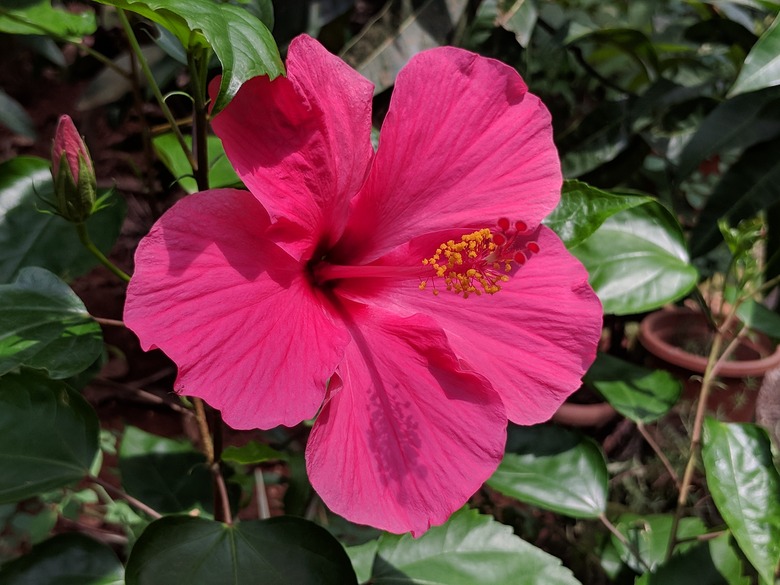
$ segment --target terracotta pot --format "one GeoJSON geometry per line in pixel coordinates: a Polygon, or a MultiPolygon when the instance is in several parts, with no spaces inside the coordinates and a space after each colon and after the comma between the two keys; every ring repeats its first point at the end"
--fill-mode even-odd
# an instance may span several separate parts
{"type": "MultiPolygon", "coordinates": [[[[704,315],[691,309],[674,307],[650,314],[640,323],[639,339],[642,344],[658,361],[654,364],[678,375],[685,384],[683,396],[691,400],[698,398],[700,387],[700,377],[705,371],[711,340],[713,335],[704,315]]],[[[780,351],[768,337],[756,332],[751,332],[741,340],[730,359],[722,365],[718,374],[719,382],[715,385],[708,404],[709,410],[721,412],[728,420],[745,422],[753,420],[758,387],[765,373],[780,365],[780,351]]]]}

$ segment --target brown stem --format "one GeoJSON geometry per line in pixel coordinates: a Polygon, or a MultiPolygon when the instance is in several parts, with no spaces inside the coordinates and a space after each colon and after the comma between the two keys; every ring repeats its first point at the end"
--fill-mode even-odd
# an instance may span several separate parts
{"type": "Polygon", "coordinates": [[[642,422],[637,422],[637,429],[648,444],[661,461],[667,471],[674,482],[677,489],[680,490],[681,488],[679,477],[671,464],[669,460],[663,452],[658,444],[642,422]]]}
{"type": "Polygon", "coordinates": [[[628,540],[608,519],[603,513],[599,515],[599,519],[605,526],[626,548],[635,558],[638,562],[645,570],[646,572],[650,572],[651,568],[642,558],[638,549],[631,543],[628,540]]]}
{"type": "Polygon", "coordinates": [[[195,397],[193,400],[200,437],[203,451],[205,455],[213,478],[215,493],[214,515],[216,520],[224,522],[227,524],[232,524],[232,516],[225,482],[221,472],[219,461],[215,457],[214,443],[209,428],[205,405],[202,399],[195,397]]]}
{"type": "Polygon", "coordinates": [[[98,317],[90,315],[93,320],[102,325],[110,326],[125,327],[124,321],[118,320],[98,317]]]}

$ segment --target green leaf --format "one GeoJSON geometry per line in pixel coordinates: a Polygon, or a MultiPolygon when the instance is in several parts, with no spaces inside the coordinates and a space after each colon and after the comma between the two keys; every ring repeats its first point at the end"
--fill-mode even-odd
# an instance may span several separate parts
{"type": "Polygon", "coordinates": [[[719,244],[722,239],[717,223],[721,218],[726,218],[731,225],[735,225],[741,220],[752,217],[780,200],[780,137],[758,144],[746,150],[723,176],[701,212],[698,222],[691,235],[691,252],[694,257],[702,256],[719,244]]]}
{"type": "Polygon", "coordinates": [[[187,441],[170,439],[151,434],[132,426],[127,426],[123,435],[119,455],[119,468],[122,479],[122,485],[127,493],[142,501],[161,513],[174,513],[190,511],[195,507],[209,512],[213,510],[213,491],[211,474],[206,465],[205,456],[199,452],[187,441]]]}
{"type": "Polygon", "coordinates": [[[780,315],[761,304],[749,298],[739,306],[737,310],[737,315],[743,323],[753,330],[759,331],[777,340],[780,340],[780,315]]]}
{"type": "Polygon", "coordinates": [[[780,134],[780,88],[771,88],[763,91],[742,95],[726,101],[717,106],[701,123],[693,136],[686,145],[679,157],[677,174],[680,179],[687,177],[703,161],[715,154],[730,150],[746,148],[772,138],[780,134]]]}
{"type": "Polygon", "coordinates": [[[88,368],[101,354],[103,346],[100,326],[91,318],[78,296],[63,282],[53,274],[42,268],[29,267],[22,270],[15,282],[0,286],[0,376],[22,365],[38,369],[45,369],[52,378],[61,379],[73,376],[88,368]]]}
{"type": "Polygon", "coordinates": [[[698,585],[750,585],[751,581],[749,577],[742,575],[743,568],[739,555],[730,544],[730,535],[726,534],[698,544],[683,553],[673,556],[669,561],[658,567],[656,571],[651,573],[646,573],[636,580],[635,585],[689,585],[694,582],[698,585]]]}
{"type": "Polygon", "coordinates": [[[597,230],[606,219],[619,212],[652,201],[650,197],[611,194],[576,180],[565,180],[559,204],[545,220],[545,224],[556,232],[566,245],[571,248],[581,243],[597,230]]]}
{"type": "MultiPolygon", "coordinates": [[[[94,256],[83,247],[72,224],[57,216],[38,211],[51,208],[42,199],[52,200],[53,196],[50,162],[36,157],[17,157],[0,164],[0,283],[9,283],[21,268],[27,266],[38,266],[48,269],[67,281],[86,272],[98,263],[94,256]]],[[[118,236],[124,216],[124,206],[119,198],[114,197],[114,202],[104,209],[94,214],[86,223],[92,240],[101,251],[107,254],[118,236]]]]}
{"type": "Polygon", "coordinates": [[[33,122],[23,107],[0,88],[0,123],[16,133],[31,139],[36,139],[36,134],[33,122]]]}
{"type": "Polygon", "coordinates": [[[84,36],[94,33],[97,28],[97,24],[94,12],[87,10],[76,12],[52,7],[51,0],[6,0],[0,8],[0,32],[23,35],[38,35],[50,33],[74,41],[78,41],[84,36]]]}
{"type": "Polygon", "coordinates": [[[497,20],[497,24],[506,30],[515,34],[518,44],[525,48],[528,46],[538,17],[538,12],[532,0],[505,0],[499,4],[499,16],[497,20]]]}
{"type": "Polygon", "coordinates": [[[256,464],[271,460],[287,460],[287,455],[276,450],[265,444],[262,444],[255,441],[251,441],[243,446],[229,446],[224,449],[221,456],[222,460],[245,465],[256,464]]]}
{"type": "Polygon", "coordinates": [[[780,476],[773,463],[770,442],[766,430],[759,426],[745,423],[723,423],[709,417],[704,424],[704,438],[702,455],[708,486],[717,509],[731,530],[742,551],[753,565],[766,584],[774,583],[774,574],[780,558],[780,476]]]}
{"type": "Polygon", "coordinates": [[[115,553],[107,546],[79,533],[69,533],[55,536],[34,547],[30,553],[0,567],[0,585],[28,585],[32,584],[53,585],[124,585],[124,569],[115,553]]]}
{"type": "Polygon", "coordinates": [[[278,517],[260,521],[243,521],[230,526],[222,523],[191,517],[165,517],[150,524],[133,547],[126,569],[126,585],[158,585],[166,583],[253,585],[264,583],[279,585],[347,585],[357,583],[350,561],[341,545],[323,528],[302,519],[290,517],[278,517]]]}
{"type": "Polygon", "coordinates": [[[780,84],[780,16],[777,16],[772,24],[751,49],[735,82],[729,92],[730,97],[736,95],[780,84]]]}
{"type": "Polygon", "coordinates": [[[98,419],[91,406],[75,391],[63,382],[50,380],[41,374],[27,370],[20,373],[8,373],[0,378],[0,470],[0,503],[13,502],[70,484],[86,476],[98,450],[98,419]]]}
{"type": "Polygon", "coordinates": [[[284,68],[275,42],[269,30],[259,19],[243,8],[230,4],[215,2],[211,0],[97,0],[102,3],[133,11],[161,25],[174,34],[188,51],[211,47],[221,63],[223,70],[219,91],[212,110],[212,116],[222,110],[237,92],[243,83],[254,77],[265,75],[272,79],[284,73],[284,68]]]}
{"type": "Polygon", "coordinates": [[[380,537],[370,583],[374,585],[514,585],[520,582],[549,585],[575,585],[579,583],[557,558],[533,546],[514,535],[512,529],[472,510],[462,510],[455,513],[446,524],[433,528],[415,540],[410,534],[399,536],[385,533],[380,537]]]}
{"type": "MultiPolygon", "coordinates": [[[[155,152],[184,190],[188,193],[193,193],[198,190],[196,181],[192,175],[192,169],[174,134],[167,133],[156,137],[152,141],[155,152]]],[[[241,182],[225,154],[221,140],[212,134],[207,137],[207,146],[209,158],[209,184],[210,188],[241,186],[241,182]]],[[[188,136],[184,138],[190,148],[192,143],[192,137],[188,136]]]]}
{"type": "MultiPolygon", "coordinates": [[[[668,514],[662,515],[643,515],[629,513],[620,515],[614,526],[623,534],[627,541],[640,556],[645,565],[654,570],[664,562],[671,533],[673,521],[673,516],[668,514]]],[[[706,526],[699,518],[693,517],[681,518],[677,533],[678,538],[694,538],[707,532],[706,526]]],[[[645,566],[639,562],[633,552],[620,541],[616,536],[612,535],[612,543],[618,551],[622,560],[634,570],[641,573],[646,571],[645,566]]],[[[676,550],[681,552],[688,549],[696,543],[692,541],[685,544],[678,546],[676,550]]]]}
{"type": "Polygon", "coordinates": [[[509,426],[506,453],[502,462],[487,484],[499,492],[525,502],[566,515],[579,518],[596,518],[606,510],[608,473],[604,456],[595,442],[573,431],[549,425],[539,425],[530,427],[509,426]]]}
{"type": "Polygon", "coordinates": [[[621,315],[650,311],[683,297],[695,286],[698,276],[696,269],[690,264],[681,228],[671,213],[659,203],[653,202],[620,212],[607,219],[595,233],[571,251],[584,264],[590,275],[590,282],[602,302],[605,313],[621,315]]]}
{"type": "Polygon", "coordinates": [[[379,544],[378,540],[372,540],[363,544],[349,547],[346,550],[356,574],[358,581],[362,583],[369,581],[371,577],[371,573],[379,544]]]}
{"type": "Polygon", "coordinates": [[[585,380],[588,384],[596,388],[618,412],[636,422],[648,423],[658,419],[669,411],[679,398],[682,388],[681,382],[666,371],[647,369],[606,354],[600,353],[586,375],[585,380]]]}
{"type": "Polygon", "coordinates": [[[565,138],[560,139],[561,161],[564,177],[569,178],[579,177],[614,159],[629,146],[630,138],[627,102],[604,102],[581,121],[576,128],[566,134],[565,138]]]}

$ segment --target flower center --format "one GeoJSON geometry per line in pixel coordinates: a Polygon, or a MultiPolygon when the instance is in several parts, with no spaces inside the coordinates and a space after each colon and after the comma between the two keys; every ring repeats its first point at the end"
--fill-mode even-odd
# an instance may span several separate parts
{"type": "MultiPolygon", "coordinates": [[[[524,222],[518,221],[513,224],[506,218],[500,218],[494,230],[486,228],[461,236],[460,241],[450,240],[441,244],[430,258],[423,259],[423,265],[432,267],[434,274],[430,279],[433,284],[433,294],[438,295],[439,291],[436,287],[436,278],[443,278],[446,289],[467,298],[471,295],[494,294],[501,290],[501,284],[509,280],[509,274],[515,266],[523,266],[531,254],[538,253],[540,248],[537,242],[527,240],[528,228],[524,222]]],[[[420,283],[421,291],[427,287],[428,279],[420,283]]]]}

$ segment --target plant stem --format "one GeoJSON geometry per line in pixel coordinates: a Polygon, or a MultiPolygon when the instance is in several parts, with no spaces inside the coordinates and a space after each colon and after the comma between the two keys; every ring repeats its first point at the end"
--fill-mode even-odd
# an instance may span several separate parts
{"type": "Polygon", "coordinates": [[[678,542],[677,537],[677,532],[682,515],[686,505],[701,447],[701,440],[704,417],[707,403],[715,378],[722,365],[728,358],[737,346],[747,329],[744,325],[740,331],[721,353],[725,333],[730,328],[736,317],[736,304],[724,323],[715,335],[702,382],[691,438],[688,460],[685,469],[674,516],[666,556],[667,560],[671,557],[678,542]]]}
{"type": "Polygon", "coordinates": [[[195,168],[196,164],[192,152],[187,144],[181,131],[175,122],[175,118],[168,107],[155,79],[146,59],[143,54],[131,26],[123,9],[117,7],[117,13],[123,28],[134,53],[152,91],[163,113],[179,143],[190,165],[195,168]]]}
{"type": "Polygon", "coordinates": [[[131,278],[128,274],[123,271],[114,264],[95,246],[90,237],[85,224],[83,223],[79,223],[75,225],[81,243],[105,266],[113,273],[125,282],[129,282],[131,278]]]}
{"type": "Polygon", "coordinates": [[[89,315],[93,320],[102,325],[122,327],[125,327],[125,323],[122,321],[113,319],[97,317],[93,315],[89,315]]]}
{"type": "Polygon", "coordinates": [[[599,515],[599,519],[605,526],[626,548],[635,558],[638,562],[645,570],[646,572],[650,572],[651,568],[642,558],[638,549],[633,544],[629,542],[627,538],[610,522],[606,516],[603,513],[599,515]]]}
{"type": "Polygon", "coordinates": [[[639,432],[660,460],[669,474],[675,484],[676,488],[680,491],[681,487],[679,477],[671,464],[669,460],[663,452],[658,444],[641,421],[637,423],[637,428],[639,432]]]}
{"type": "Polygon", "coordinates": [[[228,495],[224,479],[221,472],[219,461],[216,459],[214,446],[208,424],[205,405],[202,399],[195,397],[193,403],[195,408],[196,418],[203,450],[213,478],[215,490],[215,498],[214,513],[216,521],[221,521],[227,524],[232,524],[232,517],[228,495]]]}
{"type": "Polygon", "coordinates": [[[134,507],[156,520],[162,517],[162,515],[154,509],[126,493],[122,490],[97,477],[92,476],[89,479],[103,488],[106,492],[124,500],[134,507]]]}
{"type": "Polygon", "coordinates": [[[193,126],[193,151],[196,158],[196,163],[193,167],[193,173],[200,192],[209,188],[208,165],[207,119],[208,115],[206,103],[206,69],[207,61],[203,54],[197,55],[188,53],[188,63],[192,84],[192,91],[194,103],[193,126]]]}

